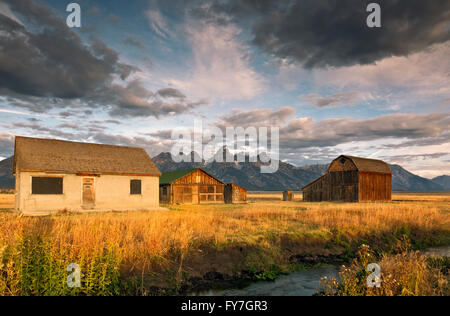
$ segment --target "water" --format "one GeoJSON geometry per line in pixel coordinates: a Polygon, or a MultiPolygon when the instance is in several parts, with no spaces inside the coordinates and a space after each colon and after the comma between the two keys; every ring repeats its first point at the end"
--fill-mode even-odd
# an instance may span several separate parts
{"type": "MultiPolygon", "coordinates": [[[[191,294],[193,295],[202,296],[312,296],[320,291],[319,283],[322,277],[332,277],[336,278],[340,269],[340,266],[334,265],[328,265],[317,268],[294,272],[288,275],[282,276],[271,282],[263,281],[254,282],[242,289],[212,290],[191,294]]],[[[424,255],[434,257],[438,256],[440,257],[445,256],[450,257],[450,246],[444,247],[430,248],[422,252],[424,255]]]]}
{"type": "Polygon", "coordinates": [[[324,277],[337,277],[339,270],[339,266],[331,265],[309,269],[307,270],[294,272],[289,275],[281,276],[274,281],[261,281],[255,282],[248,286],[242,289],[216,290],[211,290],[192,294],[199,296],[311,296],[319,292],[319,281],[324,277]]]}
{"type": "Polygon", "coordinates": [[[445,246],[443,247],[429,248],[423,252],[424,255],[430,257],[450,257],[450,246],[445,246]]]}

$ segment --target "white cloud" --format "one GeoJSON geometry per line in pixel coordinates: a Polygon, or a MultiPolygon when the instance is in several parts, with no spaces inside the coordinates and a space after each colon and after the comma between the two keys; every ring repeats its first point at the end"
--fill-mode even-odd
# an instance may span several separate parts
{"type": "Polygon", "coordinates": [[[250,53],[249,48],[239,39],[240,31],[237,27],[232,25],[220,26],[205,23],[197,24],[190,23],[187,28],[187,32],[193,53],[193,64],[190,75],[184,78],[176,79],[169,79],[168,83],[199,98],[207,97],[212,100],[220,99],[237,100],[251,99],[261,93],[264,88],[264,80],[261,75],[252,69],[250,65],[248,56],[250,53]]]}
{"type": "Polygon", "coordinates": [[[156,10],[146,10],[145,14],[148,20],[150,26],[156,34],[165,39],[169,38],[173,35],[171,31],[168,26],[168,24],[166,20],[160,12],[156,10]]]}

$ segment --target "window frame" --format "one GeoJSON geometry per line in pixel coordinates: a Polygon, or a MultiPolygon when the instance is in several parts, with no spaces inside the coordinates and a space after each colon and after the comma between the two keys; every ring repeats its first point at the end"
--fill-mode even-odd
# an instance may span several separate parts
{"type": "Polygon", "coordinates": [[[49,196],[54,195],[59,196],[64,195],[64,176],[42,176],[44,175],[39,176],[35,176],[31,175],[30,178],[30,195],[39,196],[44,196],[42,195],[49,196]],[[60,179],[61,181],[61,189],[60,193],[35,193],[33,189],[33,180],[35,179],[60,179]]]}
{"type": "Polygon", "coordinates": [[[130,179],[130,187],[129,194],[132,196],[137,196],[141,195],[142,197],[142,180],[140,179],[130,179]],[[139,182],[139,193],[133,193],[133,182],[139,182]]]}

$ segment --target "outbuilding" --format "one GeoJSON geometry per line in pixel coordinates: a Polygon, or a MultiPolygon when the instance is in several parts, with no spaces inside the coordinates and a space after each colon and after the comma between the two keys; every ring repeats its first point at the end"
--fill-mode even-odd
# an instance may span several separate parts
{"type": "Polygon", "coordinates": [[[342,155],[333,161],[329,167],[326,174],[303,188],[303,200],[309,202],[331,201],[352,202],[385,201],[391,201],[392,197],[392,172],[388,164],[380,160],[371,159],[342,155]]]}
{"type": "Polygon", "coordinates": [[[234,184],[228,184],[225,186],[224,195],[224,199],[226,204],[232,204],[247,203],[247,189],[238,185],[234,184]]]}
{"type": "Polygon", "coordinates": [[[120,210],[151,209],[159,206],[159,197],[158,192],[160,172],[144,149],[109,145],[73,142],[59,140],[22,137],[15,137],[14,169],[16,193],[15,202],[15,208],[22,212],[33,211],[78,210],[120,210]]]}
{"type": "Polygon", "coordinates": [[[164,204],[191,204],[214,203],[224,203],[224,190],[225,184],[202,169],[189,169],[163,173],[160,179],[160,201],[164,204]]]}

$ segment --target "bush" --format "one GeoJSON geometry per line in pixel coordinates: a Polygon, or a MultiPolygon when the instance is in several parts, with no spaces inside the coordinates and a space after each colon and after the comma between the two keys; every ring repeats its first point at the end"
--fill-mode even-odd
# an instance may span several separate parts
{"type": "MultiPolygon", "coordinates": [[[[416,251],[405,249],[401,252],[397,254],[385,254],[381,256],[379,263],[381,270],[381,286],[372,288],[368,287],[366,283],[367,277],[372,273],[366,271],[367,265],[378,261],[370,247],[366,245],[362,245],[357,254],[357,258],[354,259],[348,268],[343,266],[338,278],[322,279],[321,286],[323,295],[334,296],[447,296],[450,294],[449,287],[449,275],[442,272],[442,267],[438,264],[436,260],[431,261],[416,251]]],[[[444,260],[441,262],[448,262],[448,260],[444,260]]]]}

